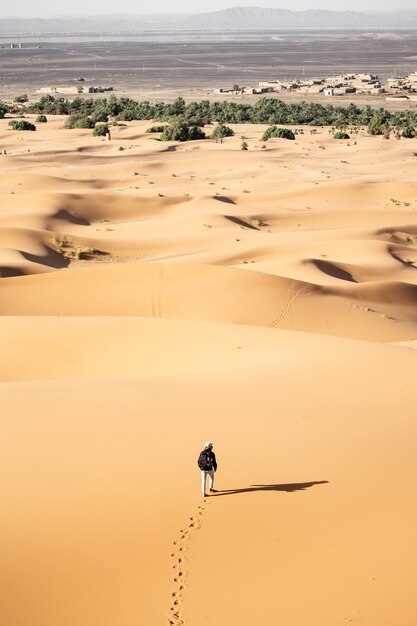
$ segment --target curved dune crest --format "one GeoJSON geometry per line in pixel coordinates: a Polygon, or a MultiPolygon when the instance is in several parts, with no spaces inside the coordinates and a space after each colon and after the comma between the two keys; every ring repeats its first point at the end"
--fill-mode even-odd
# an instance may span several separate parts
{"type": "Polygon", "coordinates": [[[162,264],[139,264],[105,265],[49,274],[9,280],[0,284],[1,303],[0,315],[129,315],[154,317],[178,317],[268,325],[279,312],[289,290],[293,289],[300,295],[320,290],[314,286],[264,274],[244,272],[231,268],[213,266],[162,264]]]}
{"type": "Polygon", "coordinates": [[[0,283],[0,315],[32,315],[121,316],[160,317],[233,323],[285,328],[375,340],[397,341],[415,338],[417,334],[415,310],[416,286],[394,283],[389,285],[380,283],[357,285],[349,283],[347,287],[325,287],[272,275],[225,267],[185,264],[109,264],[24,277],[10,278],[0,283]],[[392,319],[393,314],[402,324],[395,324],[392,319]]]}

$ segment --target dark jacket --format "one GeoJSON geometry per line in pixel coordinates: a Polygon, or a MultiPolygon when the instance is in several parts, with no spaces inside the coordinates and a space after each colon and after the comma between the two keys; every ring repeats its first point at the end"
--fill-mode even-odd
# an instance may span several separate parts
{"type": "Polygon", "coordinates": [[[201,471],[211,471],[212,469],[217,470],[217,466],[216,457],[212,450],[204,449],[200,454],[198,460],[198,465],[201,471]]]}

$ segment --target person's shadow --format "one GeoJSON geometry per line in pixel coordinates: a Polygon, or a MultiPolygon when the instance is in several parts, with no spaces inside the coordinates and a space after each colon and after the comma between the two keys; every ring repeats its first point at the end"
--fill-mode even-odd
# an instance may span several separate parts
{"type": "Polygon", "coordinates": [[[286,492],[294,492],[304,490],[320,484],[326,484],[330,481],[323,480],[321,481],[315,481],[300,483],[278,484],[256,485],[252,485],[249,487],[237,489],[214,490],[210,496],[213,497],[245,493],[265,491],[286,492]]]}

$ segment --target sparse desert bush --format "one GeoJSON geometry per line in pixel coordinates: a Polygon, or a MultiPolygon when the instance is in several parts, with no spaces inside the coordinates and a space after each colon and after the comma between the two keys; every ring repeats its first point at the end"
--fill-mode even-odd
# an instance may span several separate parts
{"type": "Polygon", "coordinates": [[[23,94],[23,95],[16,96],[13,101],[16,103],[24,103],[28,102],[28,98],[27,94],[23,94]]]}
{"type": "Polygon", "coordinates": [[[9,122],[9,127],[10,125],[13,130],[22,131],[36,131],[36,126],[33,124],[25,120],[12,120],[14,121],[9,122]]]}
{"type": "Polygon", "coordinates": [[[156,125],[152,126],[146,130],[146,133],[160,133],[164,131],[167,127],[167,125],[156,125]]]}
{"type": "Polygon", "coordinates": [[[48,121],[46,116],[41,114],[37,116],[35,120],[38,123],[46,123],[48,121]]]}
{"type": "Polygon", "coordinates": [[[160,137],[162,141],[187,141],[189,136],[189,129],[188,125],[184,122],[174,122],[172,125],[166,126],[160,137]]]}
{"type": "Polygon", "coordinates": [[[229,127],[223,124],[219,124],[219,125],[215,127],[211,135],[211,139],[215,139],[216,141],[220,139],[221,140],[226,137],[234,136],[234,131],[229,127]]]}
{"type": "Polygon", "coordinates": [[[416,137],[416,132],[415,128],[411,126],[408,126],[404,128],[402,132],[402,136],[405,138],[412,138],[416,137]]]}
{"type": "Polygon", "coordinates": [[[333,136],[334,139],[350,139],[350,136],[346,133],[341,131],[337,131],[333,136]]]}
{"type": "Polygon", "coordinates": [[[262,137],[262,141],[267,141],[271,138],[282,138],[290,140],[294,140],[295,136],[293,132],[289,129],[285,128],[281,128],[276,126],[272,126],[265,131],[262,137]]]}
{"type": "Polygon", "coordinates": [[[0,119],[3,119],[8,111],[8,107],[5,103],[1,102],[0,103],[0,119]]]}
{"type": "Polygon", "coordinates": [[[64,259],[69,260],[87,260],[93,257],[98,256],[102,256],[108,254],[95,247],[90,247],[84,248],[76,247],[74,243],[71,242],[66,239],[61,240],[57,239],[53,239],[53,245],[55,249],[64,259]]]}
{"type": "Polygon", "coordinates": [[[66,119],[64,127],[67,129],[76,129],[74,128],[83,129],[90,129],[94,128],[95,124],[93,120],[89,117],[85,115],[73,114],[75,115],[71,115],[66,119]]]}
{"type": "Polygon", "coordinates": [[[205,133],[198,127],[196,126],[189,127],[188,124],[182,121],[174,122],[171,126],[166,126],[160,138],[163,141],[178,141],[182,142],[192,140],[205,139],[206,137],[205,133]]]}
{"type": "Polygon", "coordinates": [[[367,128],[368,133],[372,135],[383,135],[385,131],[386,121],[385,116],[377,113],[372,118],[369,122],[367,128]]]}
{"type": "Polygon", "coordinates": [[[202,131],[200,127],[196,126],[192,126],[190,127],[189,128],[189,134],[188,138],[190,141],[193,140],[199,140],[206,139],[206,135],[204,131],[202,131]]]}
{"type": "Polygon", "coordinates": [[[94,127],[93,132],[93,136],[105,136],[109,134],[110,133],[109,128],[106,124],[98,124],[94,127]]]}
{"type": "Polygon", "coordinates": [[[109,119],[107,112],[103,109],[104,110],[97,110],[92,113],[91,117],[92,121],[96,123],[98,122],[107,123],[109,119]]]}

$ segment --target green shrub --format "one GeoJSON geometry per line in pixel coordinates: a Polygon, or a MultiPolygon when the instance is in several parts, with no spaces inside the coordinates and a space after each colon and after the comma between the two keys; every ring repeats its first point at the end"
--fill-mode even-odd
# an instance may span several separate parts
{"type": "Polygon", "coordinates": [[[93,132],[93,136],[105,136],[110,133],[109,128],[106,124],[98,124],[94,127],[93,132]]]}
{"type": "Polygon", "coordinates": [[[77,128],[86,129],[86,128],[90,129],[94,128],[95,124],[93,120],[89,117],[85,115],[73,114],[66,119],[64,127],[67,129],[72,129],[77,128]]]}
{"type": "Polygon", "coordinates": [[[9,121],[9,126],[11,126],[13,130],[22,131],[26,130],[29,131],[36,131],[36,126],[33,124],[25,120],[14,120],[10,122],[9,121]]]}
{"type": "Polygon", "coordinates": [[[262,137],[262,141],[267,141],[271,138],[282,138],[290,140],[294,140],[295,136],[293,132],[289,129],[285,128],[280,128],[276,126],[272,126],[265,131],[262,137]]]}
{"type": "Polygon", "coordinates": [[[103,123],[107,123],[109,121],[109,117],[105,110],[99,110],[98,111],[94,111],[91,116],[92,121],[95,123],[99,122],[103,123]]]}
{"type": "Polygon", "coordinates": [[[337,131],[333,136],[334,139],[350,139],[350,136],[346,133],[341,131],[337,131]]]}
{"type": "Polygon", "coordinates": [[[381,119],[379,117],[375,117],[370,120],[370,121],[367,127],[367,130],[368,134],[373,135],[380,135],[384,134],[385,130],[385,126],[381,119]]]}
{"type": "Polygon", "coordinates": [[[164,132],[164,131],[167,127],[167,125],[155,125],[153,126],[152,126],[146,130],[146,133],[159,133],[164,132]]]}
{"type": "Polygon", "coordinates": [[[38,115],[35,120],[38,123],[46,123],[48,121],[46,116],[41,114],[42,115],[38,115]]]}
{"type": "Polygon", "coordinates": [[[416,137],[416,132],[415,128],[411,126],[408,126],[404,128],[402,132],[402,136],[405,138],[412,138],[416,137]]]}
{"type": "Polygon", "coordinates": [[[175,122],[171,125],[166,127],[163,132],[161,136],[161,141],[187,141],[189,136],[189,129],[188,125],[184,122],[175,122]]]}
{"type": "Polygon", "coordinates": [[[233,130],[229,127],[223,124],[218,124],[220,125],[216,126],[211,135],[211,139],[222,139],[226,137],[233,136],[235,134],[233,130]]]}
{"type": "Polygon", "coordinates": [[[197,126],[190,126],[188,130],[188,140],[201,140],[206,138],[205,132],[201,130],[202,129],[197,126]]]}
{"type": "Polygon", "coordinates": [[[22,94],[24,95],[16,96],[13,101],[16,103],[24,103],[28,102],[28,98],[27,94],[22,94]]]}
{"type": "Polygon", "coordinates": [[[3,119],[8,111],[8,106],[2,102],[0,102],[0,119],[3,119]]]}
{"type": "Polygon", "coordinates": [[[205,139],[205,134],[199,127],[195,126],[189,127],[187,123],[182,121],[175,121],[171,126],[166,126],[160,137],[161,141],[178,141],[182,142],[192,140],[205,139]]]}

